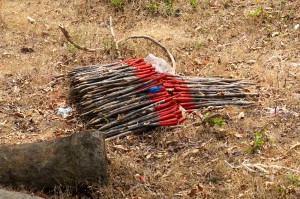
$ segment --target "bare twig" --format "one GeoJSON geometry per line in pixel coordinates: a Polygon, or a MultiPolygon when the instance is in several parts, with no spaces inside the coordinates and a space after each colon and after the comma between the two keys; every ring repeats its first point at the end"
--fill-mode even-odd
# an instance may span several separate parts
{"type": "Polygon", "coordinates": [[[241,167],[241,165],[237,166],[235,166],[231,164],[226,160],[224,160],[224,161],[227,165],[233,169],[236,169],[241,167]]]}
{"type": "Polygon", "coordinates": [[[231,165],[228,161],[224,160],[224,161],[227,165],[233,169],[236,169],[244,167],[247,170],[251,172],[257,172],[253,169],[256,169],[264,173],[269,173],[268,168],[278,169],[281,170],[281,169],[297,173],[300,173],[300,170],[298,170],[291,168],[283,166],[273,165],[274,164],[268,165],[257,163],[250,163],[245,160],[244,160],[242,164],[238,166],[231,165]]]}
{"type": "Polygon", "coordinates": [[[128,198],[126,196],[120,187],[118,187],[118,189],[121,193],[123,197],[124,198],[128,198]]]}
{"type": "Polygon", "coordinates": [[[223,45],[221,44],[218,45],[217,48],[227,47],[227,46],[235,44],[245,39],[246,38],[248,37],[245,35],[244,34],[241,38],[233,42],[224,44],[223,45]]]}
{"type": "Polygon", "coordinates": [[[119,59],[123,58],[121,57],[121,53],[117,42],[113,27],[112,18],[110,15],[109,27],[113,38],[114,45],[115,43],[115,48],[117,52],[118,56],[118,60],[119,59]]]}
{"type": "MultiPolygon", "coordinates": [[[[169,58],[172,63],[173,70],[176,71],[176,63],[174,58],[170,51],[164,46],[159,42],[152,38],[152,37],[144,35],[135,35],[127,37],[128,38],[121,39],[117,41],[116,38],[113,27],[112,21],[112,17],[110,17],[110,21],[109,26],[115,45],[116,50],[118,54],[118,58],[121,59],[121,55],[119,47],[119,43],[126,41],[129,39],[144,39],[152,41],[154,43],[163,49],[167,54],[169,58]]],[[[73,41],[72,38],[69,33],[66,29],[62,24],[59,24],[59,27],[63,34],[67,40],[69,42],[74,45],[75,48],[89,52],[93,52],[98,51],[103,49],[101,48],[99,48],[93,49],[82,46],[81,46],[73,41]]]]}
{"type": "Polygon", "coordinates": [[[93,52],[98,51],[103,49],[101,48],[92,49],[85,47],[81,46],[73,41],[71,35],[70,37],[69,33],[62,24],[60,24],[58,25],[63,34],[67,40],[69,42],[73,45],[74,45],[75,48],[85,51],[89,52],[93,52]]]}
{"type": "Polygon", "coordinates": [[[296,143],[295,145],[291,146],[289,150],[286,152],[288,153],[294,149],[300,146],[300,143],[296,143]]]}
{"type": "Polygon", "coordinates": [[[168,49],[159,42],[152,38],[152,37],[145,35],[132,35],[134,36],[130,36],[124,39],[121,39],[116,42],[116,46],[120,45],[118,44],[120,43],[128,40],[129,39],[142,39],[140,38],[152,41],[154,43],[163,49],[167,54],[169,58],[172,63],[173,70],[176,71],[176,64],[175,60],[173,56],[168,49]]]}

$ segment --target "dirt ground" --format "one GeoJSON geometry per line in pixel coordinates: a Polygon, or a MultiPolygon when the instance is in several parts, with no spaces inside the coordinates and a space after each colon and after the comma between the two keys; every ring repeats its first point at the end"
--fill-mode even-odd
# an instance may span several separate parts
{"type": "MultiPolygon", "coordinates": [[[[262,1],[246,0],[234,1],[230,0],[164,1],[129,0],[117,5],[121,1],[97,0],[62,0],[58,1],[42,0],[0,0],[0,145],[25,143],[53,139],[71,134],[85,128],[74,112],[71,116],[64,118],[57,114],[57,108],[69,105],[67,80],[55,83],[55,77],[64,74],[69,70],[78,66],[93,64],[110,63],[118,59],[109,27],[109,17],[112,16],[116,39],[121,39],[131,35],[149,35],[165,45],[173,54],[176,60],[178,74],[193,76],[217,76],[255,81],[257,85],[247,89],[259,93],[259,97],[250,99],[255,102],[255,106],[244,108],[231,106],[206,108],[187,115],[187,120],[179,126],[171,128],[159,128],[142,135],[133,135],[107,142],[107,152],[111,163],[109,167],[110,177],[110,184],[105,187],[93,185],[80,197],[66,191],[47,196],[51,198],[230,198],[300,198],[300,141],[299,137],[300,129],[300,5],[299,0],[284,1],[286,0],[262,1]],[[95,52],[87,52],[79,50],[70,45],[58,28],[58,24],[63,24],[77,43],[90,48],[100,48],[95,52]],[[227,123],[223,126],[205,126],[204,113],[215,114],[227,123]]],[[[134,57],[144,57],[150,53],[167,59],[162,50],[145,40],[131,40],[120,46],[123,58],[134,57]]]]}

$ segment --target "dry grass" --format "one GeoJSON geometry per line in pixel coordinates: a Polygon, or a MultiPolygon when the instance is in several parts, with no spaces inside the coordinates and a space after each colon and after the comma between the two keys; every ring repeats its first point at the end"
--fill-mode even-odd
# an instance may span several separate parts
{"type": "MultiPolygon", "coordinates": [[[[258,82],[258,86],[251,89],[260,93],[260,97],[256,101],[256,106],[251,108],[225,107],[221,109],[204,109],[188,116],[188,120],[180,127],[168,129],[157,129],[150,133],[107,142],[108,155],[111,160],[110,170],[111,184],[105,188],[94,185],[93,198],[185,198],[190,196],[197,198],[299,198],[300,192],[298,178],[300,174],[287,168],[299,169],[299,147],[291,148],[299,141],[300,123],[299,119],[300,107],[300,53],[299,44],[300,29],[293,28],[300,20],[298,1],[262,1],[258,4],[253,1],[200,1],[195,10],[185,1],[175,1],[173,10],[170,16],[166,15],[164,3],[159,3],[158,13],[152,13],[144,8],[148,1],[125,1],[124,5],[117,8],[108,1],[84,0],[64,1],[33,1],[1,0],[0,5],[0,132],[0,144],[31,142],[65,136],[82,129],[82,124],[73,116],[66,120],[56,115],[57,107],[67,104],[67,84],[62,82],[58,85],[51,85],[52,78],[80,65],[112,62],[117,58],[111,43],[112,39],[108,27],[109,15],[113,16],[116,35],[120,38],[135,34],[148,34],[167,46],[173,53],[178,65],[178,73],[201,76],[218,76],[247,79],[258,82]],[[58,29],[60,23],[64,24],[77,42],[88,47],[104,47],[101,51],[94,53],[81,52],[68,45],[58,29]],[[216,127],[204,127],[203,116],[206,112],[219,114],[227,123],[223,128],[216,127]],[[267,130],[269,139],[254,153],[245,152],[254,144],[253,132],[267,130]],[[277,108],[283,107],[298,114],[270,114],[264,111],[266,107],[277,108]],[[252,164],[259,163],[270,166],[264,171],[257,167],[246,166],[231,168],[225,161],[233,167],[241,165],[245,160],[252,164]],[[265,8],[262,14],[248,14],[260,7],[265,8]],[[35,52],[27,53],[20,52],[23,47],[32,48],[35,52]],[[245,112],[245,119],[237,119],[240,112],[245,112]],[[145,183],[137,175],[142,175],[146,177],[145,183]],[[292,174],[296,179],[287,178],[288,174],[292,174]],[[28,16],[36,21],[29,23],[28,16]],[[273,165],[281,166],[281,168],[269,167],[273,165]]],[[[145,57],[149,52],[165,57],[158,48],[145,41],[131,41],[122,46],[123,57],[145,57]]],[[[58,192],[54,198],[71,197],[67,192],[60,196],[58,192]]]]}

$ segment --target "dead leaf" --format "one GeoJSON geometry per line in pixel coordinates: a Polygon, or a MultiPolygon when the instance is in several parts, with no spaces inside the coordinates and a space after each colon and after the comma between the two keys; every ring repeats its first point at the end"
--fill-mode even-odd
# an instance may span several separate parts
{"type": "Polygon", "coordinates": [[[32,17],[28,16],[27,18],[30,23],[33,24],[36,22],[32,17]]]}
{"type": "Polygon", "coordinates": [[[235,133],[234,136],[238,138],[242,138],[243,136],[243,135],[239,133],[235,133]]]}
{"type": "Polygon", "coordinates": [[[245,116],[244,112],[240,112],[238,116],[238,119],[244,119],[245,117],[245,116]]]}
{"type": "Polygon", "coordinates": [[[116,149],[119,149],[124,151],[128,151],[129,149],[124,147],[123,145],[116,145],[112,146],[116,149]]]}
{"type": "Polygon", "coordinates": [[[146,180],[144,175],[140,175],[139,178],[142,183],[146,183],[146,180]]]}
{"type": "Polygon", "coordinates": [[[248,60],[246,63],[250,65],[257,63],[256,62],[256,60],[248,60]]]}
{"type": "Polygon", "coordinates": [[[234,146],[230,147],[227,149],[228,153],[231,153],[233,149],[238,148],[237,146],[234,146]]]}
{"type": "Polygon", "coordinates": [[[20,51],[22,52],[20,53],[30,53],[34,52],[33,48],[27,47],[22,47],[20,51]]]}
{"type": "Polygon", "coordinates": [[[143,183],[146,183],[146,180],[145,175],[141,174],[136,174],[135,177],[143,183]]]}
{"type": "Polygon", "coordinates": [[[19,112],[15,112],[17,113],[14,113],[14,116],[22,118],[25,118],[24,114],[19,112]]]}
{"type": "Polygon", "coordinates": [[[199,149],[197,148],[195,149],[194,150],[193,148],[192,153],[195,154],[199,152],[199,149]]]}
{"type": "Polygon", "coordinates": [[[153,154],[154,153],[150,153],[148,154],[147,154],[145,159],[147,160],[151,158],[153,154]]]}
{"type": "Polygon", "coordinates": [[[0,126],[4,126],[7,122],[7,120],[5,120],[5,121],[0,123],[0,126]]]}
{"type": "Polygon", "coordinates": [[[273,32],[271,36],[274,37],[279,35],[279,32],[273,32]]]}
{"type": "Polygon", "coordinates": [[[198,192],[203,191],[203,186],[200,184],[197,185],[198,191],[198,192]]]}
{"type": "Polygon", "coordinates": [[[197,195],[198,189],[197,188],[193,188],[188,195],[191,197],[193,197],[197,195]]]}

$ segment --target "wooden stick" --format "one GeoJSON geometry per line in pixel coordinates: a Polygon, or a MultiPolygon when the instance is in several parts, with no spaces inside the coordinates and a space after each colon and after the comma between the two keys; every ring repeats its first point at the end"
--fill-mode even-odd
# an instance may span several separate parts
{"type": "Polygon", "coordinates": [[[163,49],[167,54],[169,58],[172,63],[172,67],[175,73],[176,69],[176,63],[174,58],[170,51],[164,46],[162,44],[151,37],[146,35],[132,35],[134,36],[130,36],[124,39],[121,39],[116,42],[116,46],[120,45],[118,44],[120,43],[128,40],[129,39],[142,39],[140,38],[152,41],[154,43],[163,49]]]}
{"type": "Polygon", "coordinates": [[[71,36],[70,36],[68,32],[62,24],[60,24],[58,25],[63,34],[67,40],[69,42],[73,45],[74,45],[75,48],[89,52],[93,52],[98,51],[103,49],[101,48],[92,49],[85,47],[81,46],[73,41],[71,36]]]}
{"type": "Polygon", "coordinates": [[[115,42],[115,47],[118,55],[118,59],[119,59],[123,58],[121,57],[121,53],[116,39],[113,27],[112,18],[112,16],[110,16],[109,27],[113,38],[114,44],[115,42]]]}

